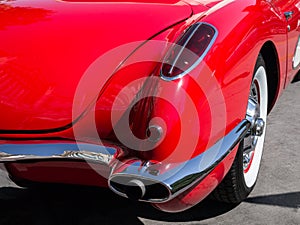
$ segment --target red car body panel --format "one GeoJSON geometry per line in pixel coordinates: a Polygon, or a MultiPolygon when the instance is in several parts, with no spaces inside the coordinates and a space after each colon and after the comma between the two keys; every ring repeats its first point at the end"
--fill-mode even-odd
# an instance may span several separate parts
{"type": "MultiPolygon", "coordinates": [[[[295,63],[300,29],[299,0],[288,1],[243,0],[229,1],[169,1],[165,0],[148,2],[144,1],[110,3],[106,1],[25,1],[17,0],[0,3],[0,133],[1,145],[49,143],[49,138],[59,142],[76,140],[96,144],[102,144],[102,140],[124,147],[124,155],[118,156],[120,161],[124,160],[124,165],[112,167],[117,171],[121,170],[135,160],[154,162],[164,162],[166,166],[160,169],[165,173],[173,165],[193,159],[212,148],[216,143],[231,132],[245,117],[250,86],[256,61],[259,54],[266,49],[275,54],[275,69],[268,78],[272,88],[269,107],[270,110],[284,88],[293,78],[299,70],[299,65],[295,63]],[[217,35],[211,48],[197,67],[181,78],[171,82],[159,78],[160,67],[166,53],[188,27],[198,22],[212,25],[217,30],[217,35]],[[143,140],[147,137],[146,129],[150,121],[163,127],[163,138],[148,151],[139,151],[124,144],[121,140],[131,140],[133,135],[143,140]],[[132,110],[128,116],[128,126],[130,130],[123,130],[122,118],[126,116],[130,106],[132,110]],[[142,101],[132,104],[137,95],[148,96],[142,101]],[[286,18],[284,12],[293,12],[292,18],[286,18]],[[122,131],[120,135],[115,127],[119,127],[122,131]]],[[[107,167],[100,166],[91,171],[85,162],[58,162],[53,160],[44,162],[36,161],[25,164],[21,162],[6,163],[7,170],[17,178],[39,182],[52,182],[107,186],[106,178],[96,175],[97,169],[101,175],[107,167]]],[[[236,145],[203,180],[169,201],[161,203],[154,202],[155,206],[162,210],[172,212],[184,210],[196,204],[208,195],[222,180],[232,165],[237,149],[236,145]]],[[[145,149],[149,147],[144,141],[135,146],[139,149],[145,149]]],[[[273,60],[267,60],[267,65],[271,64],[273,60]]],[[[110,177],[108,169],[105,174],[110,177]]]]}
{"type": "Polygon", "coordinates": [[[1,4],[0,40],[3,44],[0,49],[1,65],[1,100],[0,111],[6,117],[1,117],[0,130],[7,130],[36,130],[46,130],[66,126],[72,122],[72,107],[75,91],[79,81],[84,72],[95,59],[106,52],[122,44],[148,39],[165,29],[189,17],[192,13],[191,8],[184,3],[176,4],[123,4],[105,3],[101,4],[75,3],[56,1],[37,1],[33,2],[14,1],[1,4]]]}

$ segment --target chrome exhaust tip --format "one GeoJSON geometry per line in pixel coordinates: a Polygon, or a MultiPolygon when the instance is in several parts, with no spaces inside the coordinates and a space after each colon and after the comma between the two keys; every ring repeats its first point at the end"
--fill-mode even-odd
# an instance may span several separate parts
{"type": "Polygon", "coordinates": [[[138,201],[157,202],[161,202],[170,198],[170,190],[162,183],[155,181],[146,179],[139,177],[124,176],[120,175],[116,175],[109,179],[109,186],[112,191],[122,196],[132,200],[138,201]]]}
{"type": "Polygon", "coordinates": [[[129,181],[125,187],[125,193],[129,199],[136,200],[142,199],[144,196],[146,192],[146,188],[143,182],[139,180],[135,179],[134,179],[130,181],[129,181]]]}

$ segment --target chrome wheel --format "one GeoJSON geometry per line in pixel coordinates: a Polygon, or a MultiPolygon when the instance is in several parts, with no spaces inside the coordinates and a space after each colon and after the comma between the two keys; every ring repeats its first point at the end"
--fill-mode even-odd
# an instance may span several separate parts
{"type": "Polygon", "coordinates": [[[247,112],[246,119],[250,121],[251,127],[243,141],[243,163],[244,175],[245,183],[247,187],[252,187],[255,183],[258,173],[263,149],[263,145],[265,136],[265,124],[267,116],[268,92],[266,73],[264,66],[260,66],[256,71],[251,86],[248,102],[247,112]]]}
{"type": "Polygon", "coordinates": [[[211,195],[215,199],[225,202],[232,203],[239,203],[245,199],[254,188],[257,178],[261,160],[265,135],[268,104],[268,89],[265,63],[263,57],[259,54],[255,67],[249,94],[247,105],[246,118],[251,124],[250,128],[244,139],[240,142],[235,159],[229,171],[223,180],[211,195]]]}

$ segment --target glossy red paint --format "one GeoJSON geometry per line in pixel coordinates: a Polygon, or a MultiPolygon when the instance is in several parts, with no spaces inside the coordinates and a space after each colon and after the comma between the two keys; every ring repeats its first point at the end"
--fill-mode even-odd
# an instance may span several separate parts
{"type": "MultiPolygon", "coordinates": [[[[203,153],[226,135],[245,118],[248,97],[256,60],[262,50],[268,51],[269,45],[276,52],[274,60],[279,73],[270,74],[269,84],[274,85],[271,80],[278,80],[271,107],[287,84],[299,70],[299,65],[293,66],[293,59],[296,53],[300,29],[299,0],[287,1],[282,0],[188,1],[161,0],[155,1],[138,1],[134,3],[99,1],[25,1],[17,0],[0,2],[0,43],[5,43],[0,46],[0,129],[1,139],[64,139],[90,142],[100,137],[122,146],[128,153],[118,159],[124,162],[124,167],[135,159],[150,160],[157,162],[174,163],[186,161],[203,153]],[[175,81],[167,81],[160,78],[160,67],[166,53],[172,49],[172,43],[176,43],[184,31],[197,22],[201,22],[213,25],[218,33],[213,45],[201,62],[187,75],[175,81]],[[147,128],[149,124],[160,125],[163,129],[162,139],[154,144],[141,141],[134,146],[125,145],[122,140],[130,140],[133,135],[143,140],[148,137],[147,128]],[[287,20],[283,13],[293,11],[293,16],[287,20]],[[140,101],[134,102],[137,96],[147,96],[140,101]],[[124,130],[123,117],[130,130],[124,130]],[[150,146],[152,151],[136,151],[145,149],[150,146]],[[96,131],[90,129],[94,124],[96,131]],[[93,77],[85,82],[86,77],[93,77]]],[[[75,164],[71,162],[36,162],[32,163],[9,163],[5,166],[11,174],[17,178],[39,182],[56,182],[105,186],[106,184],[102,177],[98,177],[86,164],[75,164]]],[[[182,211],[196,204],[209,194],[222,180],[232,165],[237,149],[236,147],[210,174],[195,186],[187,190],[169,202],[155,204],[159,209],[170,212],[182,211]]]]}
{"type": "Polygon", "coordinates": [[[211,191],[211,190],[215,189],[225,176],[229,170],[234,160],[237,149],[235,149],[225,158],[223,162],[218,165],[205,179],[190,190],[188,190],[172,200],[168,202],[164,203],[152,204],[157,208],[161,210],[166,212],[170,212],[174,213],[189,209],[190,208],[197,204],[205,198],[211,191]]]}
{"type": "Polygon", "coordinates": [[[93,165],[93,169],[88,163],[84,162],[80,162],[52,161],[44,162],[40,162],[26,163],[9,163],[5,165],[8,172],[13,175],[13,180],[18,184],[23,185],[20,183],[25,181],[29,182],[44,183],[59,183],[70,184],[85,185],[103,187],[107,187],[107,179],[99,175],[101,173],[109,173],[107,167],[97,165],[93,165]],[[97,168],[97,170],[94,169],[97,168]]]}
{"type": "MultiPolygon", "coordinates": [[[[72,107],[75,91],[79,81],[87,68],[95,59],[110,50],[120,45],[136,41],[145,41],[165,29],[189,17],[192,12],[189,6],[183,3],[173,4],[144,4],[140,3],[128,4],[102,3],[104,4],[74,3],[50,0],[44,1],[31,2],[25,1],[6,1],[0,5],[1,14],[0,23],[0,40],[2,44],[0,49],[1,65],[1,103],[0,108],[2,116],[0,130],[20,130],[40,130],[58,128],[66,126],[72,122],[72,107]]],[[[138,46],[133,46],[132,51],[138,46]]]]}
{"type": "Polygon", "coordinates": [[[299,39],[300,23],[299,16],[300,18],[300,6],[299,1],[295,0],[288,2],[291,4],[286,4],[286,1],[273,1],[272,3],[277,10],[278,15],[279,15],[285,19],[286,19],[288,23],[287,26],[288,31],[287,36],[288,39],[287,44],[287,71],[286,84],[289,84],[292,80],[295,75],[295,69],[296,71],[298,67],[299,69],[299,63],[298,65],[294,65],[294,61],[293,57],[295,56],[296,48],[299,39]],[[291,16],[288,16],[284,15],[286,12],[287,14],[291,13],[291,16]]]}

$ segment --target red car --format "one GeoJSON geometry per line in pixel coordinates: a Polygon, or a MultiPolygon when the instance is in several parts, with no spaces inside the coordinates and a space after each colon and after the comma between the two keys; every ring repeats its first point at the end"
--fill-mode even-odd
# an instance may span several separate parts
{"type": "Polygon", "coordinates": [[[299,79],[300,51],[300,0],[138,0],[131,2],[112,2],[101,0],[2,0],[0,5],[0,160],[12,180],[20,186],[30,186],[42,183],[64,183],[108,187],[117,194],[136,200],[149,202],[159,209],[168,212],[176,212],[188,209],[210,194],[220,201],[239,203],[247,197],[256,183],[263,149],[267,117],[283,89],[293,80],[299,79]]]}

